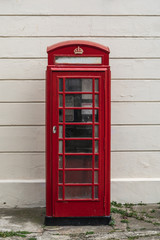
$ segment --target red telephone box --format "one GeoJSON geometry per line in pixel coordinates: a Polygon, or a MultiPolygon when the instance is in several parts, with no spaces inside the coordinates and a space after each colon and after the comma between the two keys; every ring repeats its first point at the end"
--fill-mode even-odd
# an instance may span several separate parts
{"type": "Polygon", "coordinates": [[[108,224],[110,220],[110,78],[109,55],[109,48],[92,42],[84,41],[68,41],[53,45],[47,48],[48,56],[47,76],[46,85],[46,212],[45,225],[73,225],[86,224],[91,225],[104,224],[108,224]]]}

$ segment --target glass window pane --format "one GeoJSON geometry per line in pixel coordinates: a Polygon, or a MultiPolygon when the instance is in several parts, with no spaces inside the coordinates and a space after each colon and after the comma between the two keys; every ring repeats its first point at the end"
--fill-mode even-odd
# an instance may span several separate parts
{"type": "Polygon", "coordinates": [[[94,186],[94,198],[97,199],[98,199],[98,186],[94,186]]]}
{"type": "Polygon", "coordinates": [[[99,107],[99,95],[97,94],[95,94],[95,107],[99,107]]]}
{"type": "Polygon", "coordinates": [[[92,151],[92,140],[66,140],[65,143],[65,152],[68,153],[79,153],[77,152],[86,153],[91,153],[92,151]]]}
{"type": "Polygon", "coordinates": [[[55,63],[58,64],[102,64],[102,57],[81,57],[77,56],[77,57],[60,56],[56,56],[55,59],[55,63]]]}
{"type": "Polygon", "coordinates": [[[63,91],[63,79],[61,77],[59,80],[59,91],[63,91]]]}
{"type": "Polygon", "coordinates": [[[79,106],[81,99],[80,101],[79,96],[82,96],[78,94],[75,94],[77,95],[70,94],[66,94],[65,97],[65,106],[68,107],[72,107],[76,106],[77,108],[77,104],[79,106]],[[78,95],[78,98],[77,96],[78,95]]]}
{"type": "Polygon", "coordinates": [[[62,138],[63,136],[63,126],[59,125],[59,138],[62,138]]]}
{"type": "Polygon", "coordinates": [[[90,198],[91,200],[92,196],[92,187],[90,186],[66,186],[65,189],[65,199],[86,199],[90,198]]]}
{"type": "Polygon", "coordinates": [[[92,79],[78,78],[66,78],[65,81],[65,91],[75,91],[86,92],[84,91],[88,92],[92,92],[92,79]]]}
{"type": "Polygon", "coordinates": [[[63,110],[61,109],[59,109],[59,122],[63,122],[63,110]]]}
{"type": "Polygon", "coordinates": [[[59,107],[63,107],[63,95],[61,93],[59,96],[59,107]]]}
{"type": "Polygon", "coordinates": [[[98,168],[98,163],[99,155],[95,155],[95,168],[98,168]]]}
{"type": "MultiPolygon", "coordinates": [[[[75,115],[75,110],[67,109],[69,110],[65,110],[65,121],[68,122],[75,122],[75,120],[77,117],[77,115],[75,115]]],[[[78,115],[79,117],[79,112],[78,115]]]]}
{"type": "Polygon", "coordinates": [[[91,122],[92,120],[92,110],[88,109],[84,109],[86,110],[82,110],[81,114],[82,112],[82,122],[91,122]]]}
{"type": "Polygon", "coordinates": [[[80,137],[78,138],[83,137],[92,137],[92,126],[88,125],[66,125],[65,130],[65,137],[80,137]]]}
{"type": "Polygon", "coordinates": [[[95,171],[94,174],[94,183],[98,183],[98,171],[95,171]]]}
{"type": "Polygon", "coordinates": [[[62,153],[63,151],[63,141],[61,139],[59,142],[59,153],[62,153]]]}
{"type": "Polygon", "coordinates": [[[98,143],[100,142],[96,141],[95,142],[95,153],[98,153],[99,152],[99,148],[98,143]]]}
{"type": "Polygon", "coordinates": [[[97,108],[95,111],[95,122],[99,122],[99,116],[97,108]]]}
{"type": "Polygon", "coordinates": [[[95,79],[95,91],[98,92],[99,90],[99,79],[95,79]]]}
{"type": "Polygon", "coordinates": [[[95,137],[98,137],[99,135],[99,126],[97,125],[95,125],[95,137]]]}
{"type": "Polygon", "coordinates": [[[92,171],[65,171],[65,183],[92,183],[92,171]]]}
{"type": "Polygon", "coordinates": [[[82,156],[72,155],[70,156],[66,155],[65,158],[65,167],[68,168],[92,168],[92,156],[84,156],[86,155],[82,156]]]}
{"type": "Polygon", "coordinates": [[[88,109],[79,109],[81,110],[77,109],[71,110],[72,109],[69,109],[65,110],[65,121],[68,122],[92,122],[92,110],[88,109]]]}
{"type": "Polygon", "coordinates": [[[63,172],[61,171],[59,171],[59,183],[63,183],[63,172]]]}
{"type": "Polygon", "coordinates": [[[92,107],[92,94],[66,94],[65,97],[65,106],[68,107],[83,107],[87,108],[88,107],[92,107]]]}
{"type": "Polygon", "coordinates": [[[60,186],[58,192],[58,199],[62,199],[63,197],[63,188],[64,187],[60,186]]]}
{"type": "Polygon", "coordinates": [[[63,166],[63,157],[61,156],[59,156],[59,168],[62,168],[63,166]]]}

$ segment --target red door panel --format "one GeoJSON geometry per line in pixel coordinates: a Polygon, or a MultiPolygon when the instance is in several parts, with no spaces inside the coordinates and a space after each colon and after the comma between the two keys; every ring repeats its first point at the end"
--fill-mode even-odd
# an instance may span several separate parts
{"type": "Polygon", "coordinates": [[[105,216],[104,203],[104,171],[105,169],[104,156],[104,86],[105,72],[75,71],[68,71],[60,72],[56,71],[52,73],[52,90],[53,94],[52,103],[52,114],[53,132],[52,137],[53,175],[52,173],[53,187],[52,206],[53,216],[57,217],[92,216],[105,216]]]}

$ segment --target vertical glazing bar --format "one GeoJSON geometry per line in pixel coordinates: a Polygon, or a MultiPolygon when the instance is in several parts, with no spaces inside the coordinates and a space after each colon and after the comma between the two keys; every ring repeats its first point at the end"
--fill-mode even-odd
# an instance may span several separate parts
{"type": "Polygon", "coordinates": [[[57,98],[58,106],[57,104],[58,112],[57,118],[58,120],[58,130],[57,128],[58,132],[58,139],[57,137],[58,141],[57,139],[58,143],[58,152],[57,167],[57,174],[58,172],[57,177],[57,199],[59,199],[59,185],[58,187],[59,181],[59,143],[60,145],[59,140],[59,94],[58,94],[60,87],[60,80],[57,76],[56,80],[57,82],[57,92],[58,90],[57,94],[57,98]]]}
{"type": "Polygon", "coordinates": [[[92,138],[93,143],[92,146],[93,144],[93,148],[92,152],[93,150],[92,161],[92,199],[94,199],[94,166],[95,150],[95,140],[94,142],[95,134],[95,129],[94,124],[95,126],[94,122],[95,124],[95,78],[93,78],[92,82],[93,80],[92,86],[93,84],[93,92],[92,97],[93,101],[92,99],[93,103],[92,118],[92,131],[93,135],[92,138]]]}
{"type": "Polygon", "coordinates": [[[65,182],[65,169],[64,171],[65,167],[65,109],[64,111],[65,103],[65,78],[63,78],[63,201],[65,197],[65,190],[64,186],[65,182]]]}
{"type": "Polygon", "coordinates": [[[105,149],[105,215],[108,216],[110,215],[110,177],[110,150],[111,152],[110,145],[110,138],[111,130],[110,126],[111,122],[111,94],[111,74],[110,69],[107,69],[107,74],[105,74],[105,146],[107,146],[107,149],[105,149]]]}
{"type": "MultiPolygon", "coordinates": [[[[102,118],[104,109],[102,101],[103,97],[102,99],[102,94],[105,94],[103,93],[102,92],[103,87],[104,89],[102,78],[101,76],[99,79],[98,77],[98,87],[99,93],[98,98],[99,96],[99,102],[98,100],[99,104],[99,139],[101,139],[102,139],[102,129],[103,129],[102,127],[104,119],[102,118]]],[[[102,145],[102,142],[99,140],[98,143],[98,149],[99,159],[98,164],[99,168],[98,173],[98,180],[99,186],[101,185],[102,183],[102,169],[105,167],[103,166],[102,165],[102,159],[104,158],[102,154],[103,149],[102,151],[101,149],[102,145]]],[[[100,186],[99,188],[98,186],[98,199],[100,196],[100,186]]]]}

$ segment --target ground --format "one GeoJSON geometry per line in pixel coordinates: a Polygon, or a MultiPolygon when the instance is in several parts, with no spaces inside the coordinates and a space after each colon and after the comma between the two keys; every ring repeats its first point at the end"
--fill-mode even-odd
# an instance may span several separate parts
{"type": "Polygon", "coordinates": [[[130,204],[121,204],[114,202],[112,202],[111,210],[112,220],[109,226],[55,226],[51,227],[47,226],[44,226],[45,209],[41,208],[17,209],[19,208],[11,209],[0,209],[0,239],[13,240],[96,240],[121,240],[119,239],[128,240],[132,240],[136,239],[143,240],[156,240],[160,239],[160,203],[154,204],[145,204],[141,203],[136,205],[130,204]]]}

